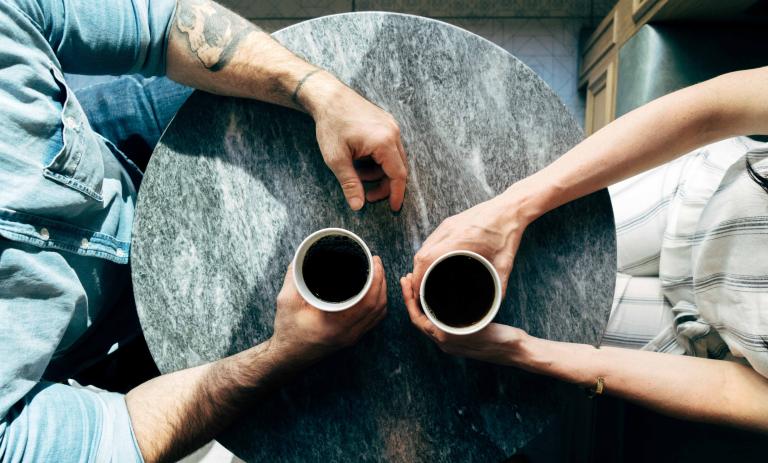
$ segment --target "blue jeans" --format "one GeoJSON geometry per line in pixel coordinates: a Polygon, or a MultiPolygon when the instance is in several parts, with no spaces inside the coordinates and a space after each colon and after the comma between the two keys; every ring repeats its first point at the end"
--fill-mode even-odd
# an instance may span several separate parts
{"type": "Polygon", "coordinates": [[[116,145],[122,151],[143,171],[155,146],[163,132],[179,108],[194,90],[165,78],[146,78],[139,76],[124,76],[106,81],[101,78],[93,78],[94,84],[88,85],[88,78],[77,77],[76,82],[84,86],[75,90],[78,99],[93,129],[116,145]]]}
{"type": "MultiPolygon", "coordinates": [[[[179,108],[194,90],[165,78],[146,78],[139,76],[124,76],[116,78],[81,78],[75,75],[75,93],[93,129],[113,143],[143,171],[159,138],[179,108]]],[[[157,373],[146,350],[131,291],[127,289],[117,303],[118,307],[109,309],[104,319],[98,321],[98,329],[91,329],[78,344],[64,355],[51,361],[44,376],[47,380],[60,382],[72,377],[82,383],[95,385],[104,389],[123,392],[153,376],[157,373]],[[107,352],[116,342],[120,348],[117,353],[98,360],[93,353],[107,352]],[[130,364],[131,375],[126,375],[120,366],[126,363],[130,364]],[[120,358],[122,350],[130,359],[120,358]]]]}

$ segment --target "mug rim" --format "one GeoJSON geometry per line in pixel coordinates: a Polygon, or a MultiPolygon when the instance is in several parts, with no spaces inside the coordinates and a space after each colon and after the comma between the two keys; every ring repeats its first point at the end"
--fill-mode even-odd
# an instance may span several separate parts
{"type": "Polygon", "coordinates": [[[499,311],[502,297],[501,292],[501,284],[499,275],[496,269],[486,258],[479,254],[468,250],[455,250],[446,253],[434,260],[427,269],[421,282],[419,290],[419,295],[421,304],[423,311],[427,317],[433,324],[446,333],[458,335],[466,335],[475,333],[481,330],[491,323],[499,311]],[[491,275],[494,283],[494,299],[491,307],[482,319],[471,325],[464,327],[458,327],[447,325],[435,317],[424,297],[426,281],[434,267],[444,260],[457,255],[461,255],[470,257],[480,262],[484,265],[491,275]]]}
{"type": "Polygon", "coordinates": [[[372,284],[374,268],[373,265],[373,257],[366,243],[358,235],[351,231],[343,228],[330,227],[317,230],[309,235],[299,244],[294,255],[292,268],[294,285],[299,293],[305,301],[317,309],[328,312],[339,312],[350,308],[362,300],[368,292],[372,284]],[[325,301],[317,297],[311,293],[305,283],[302,272],[304,258],[308,250],[313,244],[326,236],[344,236],[349,238],[356,242],[364,250],[368,263],[368,276],[365,284],[361,290],[353,297],[347,300],[337,303],[325,301]]]}

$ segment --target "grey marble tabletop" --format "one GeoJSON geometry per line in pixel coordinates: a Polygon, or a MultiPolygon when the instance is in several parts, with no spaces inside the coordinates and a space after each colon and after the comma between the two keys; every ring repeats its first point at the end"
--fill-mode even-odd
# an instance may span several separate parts
{"type": "MultiPolygon", "coordinates": [[[[196,92],[183,106],[156,148],[141,188],[133,242],[132,271],[138,311],[149,347],[161,371],[168,372],[219,359],[267,339],[271,335],[275,298],[295,248],[306,235],[323,227],[343,227],[358,233],[384,261],[388,281],[389,316],[357,345],[325,359],[263,402],[218,438],[237,455],[249,461],[501,461],[542,432],[564,401],[556,383],[520,371],[447,356],[411,326],[400,296],[398,278],[410,269],[413,255],[433,229],[445,218],[498,194],[512,183],[544,167],[583,138],[579,127],[551,89],[524,64],[494,44],[454,26],[420,17],[383,13],[355,13],[319,18],[278,31],[274,36],[297,54],[333,72],[353,88],[394,115],[400,124],[410,170],[406,201],[400,214],[391,213],[386,202],[370,204],[357,214],[348,209],[335,179],[324,165],[314,135],[313,120],[304,114],[272,105],[196,92]]],[[[520,327],[537,337],[597,344],[608,319],[615,278],[615,242],[612,212],[607,192],[601,191],[551,212],[534,223],[525,233],[498,320],[520,327]]]]}

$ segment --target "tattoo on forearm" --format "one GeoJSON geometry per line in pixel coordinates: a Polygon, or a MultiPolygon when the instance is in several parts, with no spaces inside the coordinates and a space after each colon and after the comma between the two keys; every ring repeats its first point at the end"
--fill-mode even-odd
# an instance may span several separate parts
{"type": "Polygon", "coordinates": [[[303,107],[303,106],[299,101],[298,97],[301,89],[305,82],[313,75],[320,71],[320,68],[309,72],[305,75],[301,79],[296,86],[291,96],[291,99],[294,104],[298,106],[303,107]]]}
{"type": "Polygon", "coordinates": [[[213,72],[221,70],[229,63],[242,39],[251,32],[259,30],[256,26],[232,12],[211,1],[203,0],[179,0],[175,20],[175,26],[179,32],[186,35],[188,45],[192,53],[196,55],[205,68],[213,72]]]}

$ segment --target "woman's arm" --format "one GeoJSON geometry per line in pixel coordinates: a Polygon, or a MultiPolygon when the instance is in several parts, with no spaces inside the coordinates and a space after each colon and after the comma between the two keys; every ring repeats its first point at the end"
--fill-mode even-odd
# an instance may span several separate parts
{"type": "Polygon", "coordinates": [[[734,362],[609,347],[597,348],[587,345],[557,342],[521,335],[516,343],[518,348],[508,351],[508,364],[586,387],[595,387],[598,376],[604,378],[605,393],[626,399],[671,416],[692,420],[722,424],[768,432],[768,380],[751,368],[734,362]]]}
{"type": "Polygon", "coordinates": [[[516,367],[576,384],[586,388],[596,386],[598,376],[604,379],[604,393],[627,399],[668,415],[692,420],[724,424],[768,432],[768,380],[750,368],[732,362],[616,348],[597,348],[587,345],[550,341],[530,336],[520,329],[495,323],[475,334],[463,336],[451,335],[441,331],[430,322],[419,307],[413,284],[413,276],[409,274],[401,280],[403,296],[413,324],[436,342],[443,351],[455,355],[516,367]]]}
{"type": "Polygon", "coordinates": [[[662,97],[619,118],[580,143],[550,165],[533,175],[513,185],[500,195],[446,220],[425,242],[415,257],[413,273],[418,286],[430,262],[444,253],[458,249],[467,249],[480,253],[492,262],[506,283],[522,234],[529,223],[554,208],[673,159],[696,148],[731,136],[768,133],[768,67],[727,74],[662,97]]]}
{"type": "Polygon", "coordinates": [[[768,67],[730,73],[678,91],[655,100],[615,120],[576,146],[546,168],[511,187],[501,195],[509,208],[524,207],[524,217],[531,220],[563,204],[665,163],[697,148],[732,136],[768,133],[768,67]]]}

